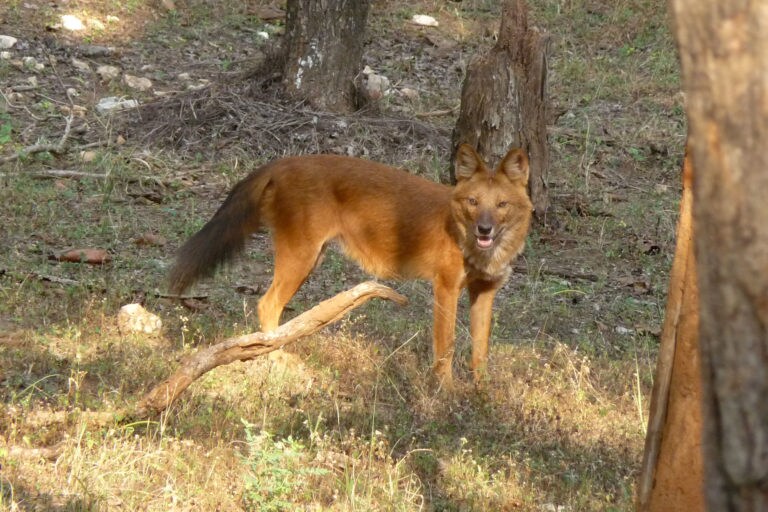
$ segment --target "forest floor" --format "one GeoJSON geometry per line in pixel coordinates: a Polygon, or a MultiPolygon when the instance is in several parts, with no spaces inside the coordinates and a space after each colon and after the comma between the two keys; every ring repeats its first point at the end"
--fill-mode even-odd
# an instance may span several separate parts
{"type": "MultiPolygon", "coordinates": [[[[187,307],[162,296],[175,249],[210,217],[233,184],[262,163],[283,155],[322,152],[349,154],[401,166],[431,179],[446,181],[451,130],[456,119],[464,70],[474,54],[492,47],[499,23],[500,1],[374,1],[369,17],[364,62],[392,83],[379,112],[335,116],[277,98],[274,74],[255,71],[272,41],[280,38],[284,20],[265,1],[13,0],[0,3],[0,33],[18,40],[0,55],[0,343],[0,510],[476,510],[565,511],[632,510],[674,241],[685,127],[675,51],[663,0],[530,0],[530,20],[550,33],[549,94],[551,100],[549,193],[552,205],[546,226],[535,225],[513,275],[496,300],[488,380],[479,391],[470,383],[466,298],[459,307],[455,393],[438,393],[430,377],[431,291],[427,283],[387,283],[411,299],[406,308],[373,301],[319,334],[291,345],[281,363],[264,359],[217,368],[195,383],[171,410],[149,421],[128,421],[120,416],[196,349],[257,328],[254,304],[269,283],[272,269],[269,237],[257,235],[243,260],[197,286],[187,307]],[[116,317],[121,306],[138,301],[163,320],[160,334],[121,333],[116,317]],[[105,249],[110,261],[97,265],[57,260],[65,250],[105,249]],[[141,109],[118,113],[95,108],[106,97],[137,100],[141,109]],[[434,16],[440,26],[427,28],[410,22],[414,13],[434,16]]],[[[285,316],[294,316],[367,276],[333,251],[291,302],[285,316]]]]}

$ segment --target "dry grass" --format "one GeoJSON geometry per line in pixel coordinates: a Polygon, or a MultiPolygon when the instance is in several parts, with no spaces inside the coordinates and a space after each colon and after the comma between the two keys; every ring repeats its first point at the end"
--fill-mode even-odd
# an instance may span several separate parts
{"type": "MultiPolygon", "coordinates": [[[[149,73],[161,90],[177,90],[176,73],[190,71],[200,78],[225,79],[205,91],[174,96],[152,106],[139,121],[99,118],[91,112],[73,124],[72,147],[125,137],[127,144],[95,147],[96,160],[84,164],[76,151],[60,155],[44,153],[6,163],[0,172],[0,353],[0,510],[410,510],[632,511],[635,480],[643,441],[648,397],[672,249],[684,125],[672,46],[659,0],[622,0],[618,2],[531,0],[532,17],[553,33],[550,85],[553,102],[551,190],[554,224],[532,232],[523,259],[526,270],[515,274],[497,300],[489,379],[479,391],[469,384],[467,305],[461,302],[456,373],[463,384],[450,396],[437,394],[430,376],[431,291],[424,283],[392,283],[412,301],[406,308],[372,302],[324,333],[293,345],[281,364],[257,361],[216,369],[194,385],[173,409],[149,422],[132,422],[116,415],[169,373],[178,360],[197,348],[255,328],[254,297],[236,292],[235,285],[246,284],[265,290],[272,269],[267,236],[257,236],[245,260],[197,288],[205,296],[192,311],[159,297],[174,248],[204,223],[236,180],[275,154],[321,151],[351,152],[408,167],[436,179],[444,178],[452,116],[416,118],[419,113],[457,108],[463,67],[473,52],[492,43],[498,20],[498,2],[482,0],[374,3],[366,61],[396,85],[418,89],[417,100],[388,96],[382,115],[333,116],[252,94],[253,83],[237,81],[261,47],[253,32],[255,3],[221,2],[177,2],[178,11],[164,12],[141,0],[120,3],[72,0],[68,7],[98,20],[117,13],[122,22],[79,34],[53,33],[56,44],[18,52],[48,52],[59,64],[38,74],[39,89],[0,103],[0,157],[37,142],[58,142],[65,122],[61,107],[68,105],[61,83],[82,89],[78,102],[89,107],[99,96],[128,93],[121,84],[102,84],[71,70],[69,49],[83,43],[111,43],[124,48],[118,63],[129,71],[149,73]],[[124,335],[115,326],[118,307],[138,300],[164,320],[161,336],[124,335]],[[104,247],[114,256],[105,267],[51,262],[48,256],[75,247],[104,247]],[[434,41],[406,21],[417,11],[434,15],[442,24],[434,41]],[[70,169],[101,174],[103,178],[37,179],[29,171],[70,169]],[[146,232],[164,237],[166,245],[138,245],[134,241],[146,232]],[[555,268],[596,275],[596,281],[558,276],[555,268]],[[207,122],[191,123],[185,113],[194,110],[207,122]]],[[[291,316],[364,279],[360,272],[333,252],[291,303],[291,316]]],[[[33,0],[0,5],[0,31],[30,40],[61,13],[33,0]]],[[[0,59],[0,83],[25,84],[30,73],[0,59]]]]}

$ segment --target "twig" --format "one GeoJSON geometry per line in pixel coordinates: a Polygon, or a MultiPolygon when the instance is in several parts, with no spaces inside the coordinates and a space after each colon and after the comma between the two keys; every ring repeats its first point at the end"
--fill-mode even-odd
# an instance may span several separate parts
{"type": "MultiPolygon", "coordinates": [[[[110,176],[108,173],[101,174],[70,170],[44,170],[42,171],[35,171],[23,173],[28,176],[35,178],[42,179],[71,178],[87,178],[104,179],[110,176]]],[[[17,176],[22,173],[0,173],[0,177],[17,176]]]]}
{"type": "Polygon", "coordinates": [[[214,368],[236,361],[250,360],[278,349],[303,337],[314,333],[327,325],[340,319],[347,313],[372,298],[382,298],[394,301],[401,305],[407,302],[406,298],[385,285],[372,281],[368,281],[322,302],[313,308],[268,333],[253,333],[228,339],[213,346],[200,350],[182,362],[181,367],[166,380],[151,390],[137,405],[135,416],[142,417],[165,410],[193,381],[214,368]]]}
{"type": "Polygon", "coordinates": [[[426,112],[420,112],[415,114],[416,117],[421,119],[426,118],[432,117],[436,117],[448,115],[453,115],[454,111],[453,107],[448,109],[445,109],[426,112]]]}
{"type": "Polygon", "coordinates": [[[16,153],[2,158],[0,158],[0,163],[5,163],[29,156],[30,155],[43,152],[49,152],[57,154],[63,153],[70,135],[73,118],[71,113],[66,119],[66,124],[64,132],[61,138],[57,144],[35,144],[22,149],[16,153]]]}
{"type": "MultiPolygon", "coordinates": [[[[577,272],[560,268],[554,268],[542,267],[536,271],[542,274],[550,275],[567,279],[575,279],[595,282],[599,280],[599,276],[595,274],[577,272]]],[[[527,274],[529,271],[528,265],[519,263],[514,265],[514,272],[522,274],[527,274]]]]}
{"type": "Polygon", "coordinates": [[[34,272],[21,273],[10,271],[6,269],[0,269],[0,276],[4,276],[6,275],[20,281],[25,281],[30,278],[36,279],[42,281],[46,281],[58,284],[69,285],[80,285],[81,283],[75,280],[34,272]]]}

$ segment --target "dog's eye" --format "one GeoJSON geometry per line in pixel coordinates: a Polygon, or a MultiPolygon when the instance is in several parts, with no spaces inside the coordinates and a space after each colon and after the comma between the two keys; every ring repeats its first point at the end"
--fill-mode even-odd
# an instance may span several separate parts
{"type": "Polygon", "coordinates": [[[473,197],[468,197],[467,199],[468,203],[472,206],[476,206],[478,203],[477,199],[473,197]]]}
{"type": "Polygon", "coordinates": [[[509,202],[507,201],[500,201],[497,205],[498,208],[504,208],[508,206],[509,204],[509,202]]]}

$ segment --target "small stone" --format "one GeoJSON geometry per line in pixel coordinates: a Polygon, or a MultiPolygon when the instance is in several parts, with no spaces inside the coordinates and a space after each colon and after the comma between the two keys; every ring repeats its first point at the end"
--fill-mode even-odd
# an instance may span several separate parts
{"type": "Polygon", "coordinates": [[[180,80],[183,81],[187,81],[191,80],[191,76],[190,73],[184,72],[185,73],[181,73],[176,77],[180,80]]]}
{"type": "Polygon", "coordinates": [[[5,35],[0,35],[0,48],[5,50],[10,49],[16,44],[18,40],[14,37],[5,35]]]}
{"type": "Polygon", "coordinates": [[[409,100],[414,100],[418,98],[419,94],[417,90],[408,87],[404,87],[400,89],[400,94],[405,98],[409,100]]]}
{"type": "Polygon", "coordinates": [[[131,99],[123,99],[115,97],[104,97],[96,104],[96,110],[100,113],[104,113],[114,111],[119,111],[137,107],[139,103],[135,100],[131,99]]]}
{"type": "Polygon", "coordinates": [[[146,91],[152,87],[152,83],[149,79],[142,77],[137,77],[126,73],[123,77],[123,83],[130,88],[135,89],[141,91],[146,91]]]}
{"type": "Polygon", "coordinates": [[[61,18],[61,24],[64,29],[71,31],[81,31],[85,29],[85,26],[81,20],[77,16],[71,15],[62,15],[61,18]]]}
{"type": "Polygon", "coordinates": [[[86,163],[94,162],[93,161],[97,159],[98,153],[95,151],[90,150],[88,151],[81,151],[80,156],[82,161],[86,163]]]}
{"type": "Polygon", "coordinates": [[[96,58],[97,57],[106,57],[111,56],[116,50],[112,47],[103,46],[99,45],[81,45],[79,48],[81,54],[86,57],[96,58]]]}
{"type": "Polygon", "coordinates": [[[434,17],[426,15],[417,14],[412,16],[412,22],[418,25],[424,26],[435,27],[439,26],[438,21],[434,17]]]}
{"type": "Polygon", "coordinates": [[[10,60],[12,56],[11,52],[7,51],[4,51],[0,52],[0,59],[3,60],[10,60]]]}
{"type": "Polygon", "coordinates": [[[36,88],[38,85],[38,81],[36,76],[31,76],[27,78],[27,83],[31,86],[36,88]]]}
{"type": "Polygon", "coordinates": [[[30,69],[35,69],[33,68],[37,65],[37,61],[34,57],[28,56],[27,56],[22,59],[23,66],[30,69]]]}
{"type": "Polygon", "coordinates": [[[368,97],[373,100],[378,100],[385,96],[388,92],[390,87],[390,82],[388,78],[382,75],[379,75],[375,73],[369,73],[367,77],[366,85],[365,85],[368,97]]]}
{"type": "Polygon", "coordinates": [[[117,78],[120,74],[120,69],[114,66],[108,65],[102,65],[97,68],[96,72],[100,77],[102,81],[107,82],[117,78]]]}
{"type": "Polygon", "coordinates": [[[91,71],[90,65],[86,62],[75,58],[72,58],[71,62],[72,64],[78,71],[86,73],[90,73],[91,71]]]}
{"type": "Polygon", "coordinates": [[[156,315],[147,311],[141,304],[135,303],[121,307],[117,317],[117,325],[121,333],[141,333],[153,335],[158,334],[162,328],[162,320],[156,315]]]}

